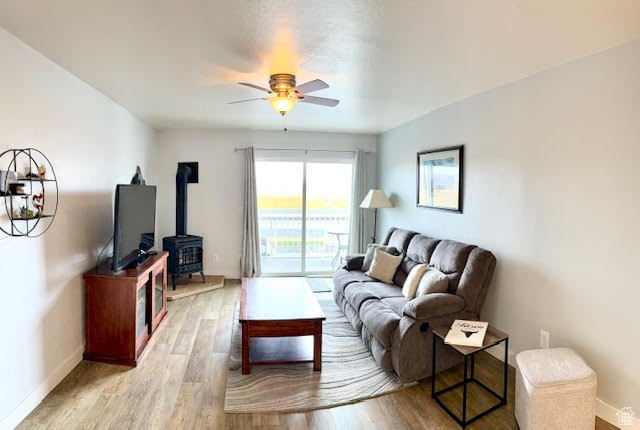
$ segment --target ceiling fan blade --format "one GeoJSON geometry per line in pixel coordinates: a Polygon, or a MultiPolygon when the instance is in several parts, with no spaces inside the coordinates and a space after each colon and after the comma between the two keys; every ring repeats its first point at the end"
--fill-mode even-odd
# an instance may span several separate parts
{"type": "Polygon", "coordinates": [[[304,84],[300,85],[295,88],[298,92],[304,94],[328,88],[330,86],[323,81],[319,79],[315,79],[304,84]]]}
{"type": "Polygon", "coordinates": [[[265,88],[260,86],[249,83],[247,83],[239,82],[240,85],[246,86],[263,91],[269,93],[271,93],[271,90],[265,88]]]}
{"type": "Polygon", "coordinates": [[[308,96],[304,95],[304,97],[298,100],[301,102],[308,103],[325,106],[330,107],[334,107],[339,104],[339,100],[321,97],[308,96]]]}
{"type": "Polygon", "coordinates": [[[268,100],[268,98],[254,98],[250,99],[242,100],[229,102],[226,104],[233,104],[247,102],[251,101],[264,100],[268,100]]]}

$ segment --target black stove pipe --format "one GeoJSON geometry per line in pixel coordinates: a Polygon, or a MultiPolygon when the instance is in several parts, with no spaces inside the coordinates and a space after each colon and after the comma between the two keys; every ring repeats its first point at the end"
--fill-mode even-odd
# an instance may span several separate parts
{"type": "Polygon", "coordinates": [[[191,173],[191,169],[186,166],[182,165],[178,167],[176,175],[176,236],[187,236],[187,184],[188,178],[191,173]]]}

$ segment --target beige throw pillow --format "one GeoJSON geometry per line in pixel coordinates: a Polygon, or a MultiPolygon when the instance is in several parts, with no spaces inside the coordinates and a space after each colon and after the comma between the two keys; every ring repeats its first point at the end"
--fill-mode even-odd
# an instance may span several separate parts
{"type": "Polygon", "coordinates": [[[382,251],[392,255],[399,255],[400,253],[396,248],[392,246],[388,246],[377,244],[368,244],[367,251],[364,258],[361,270],[366,273],[369,269],[373,260],[374,254],[375,249],[379,249],[382,251]]]}
{"type": "Polygon", "coordinates": [[[429,268],[423,275],[419,283],[416,294],[416,298],[424,294],[437,293],[442,293],[447,292],[448,288],[448,279],[444,273],[434,268],[429,268]]]}
{"type": "Polygon", "coordinates": [[[418,264],[412,268],[408,275],[406,280],[403,285],[402,293],[409,301],[416,297],[416,292],[421,279],[423,275],[428,268],[427,264],[418,264]]]}
{"type": "Polygon", "coordinates": [[[370,269],[365,274],[370,277],[386,283],[392,283],[396,271],[403,259],[403,255],[396,256],[386,253],[378,249],[375,249],[374,256],[370,269]]]}

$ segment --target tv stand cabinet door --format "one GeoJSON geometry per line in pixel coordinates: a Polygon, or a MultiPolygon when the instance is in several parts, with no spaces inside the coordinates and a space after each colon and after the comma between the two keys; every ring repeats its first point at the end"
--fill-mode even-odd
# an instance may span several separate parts
{"type": "Polygon", "coordinates": [[[148,305],[150,298],[151,282],[150,280],[137,286],[135,293],[135,319],[135,359],[139,356],[144,348],[150,336],[149,333],[149,320],[147,316],[149,306],[148,305]]]}
{"type": "MultiPolygon", "coordinates": [[[[134,298],[136,293],[136,285],[128,282],[113,282],[103,279],[95,278],[87,281],[86,296],[86,345],[85,358],[93,359],[101,357],[115,362],[122,361],[130,361],[135,359],[137,339],[135,326],[136,302],[134,298]]],[[[149,337],[143,332],[144,342],[149,337]]]]}
{"type": "Polygon", "coordinates": [[[151,273],[152,294],[151,295],[152,304],[151,309],[151,324],[150,329],[152,334],[156,330],[167,312],[167,275],[166,264],[161,264],[154,268],[151,273]]]}

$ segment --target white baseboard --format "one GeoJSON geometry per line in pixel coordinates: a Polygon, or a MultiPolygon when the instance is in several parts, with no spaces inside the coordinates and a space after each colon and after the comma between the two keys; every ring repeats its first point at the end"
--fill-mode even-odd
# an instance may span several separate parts
{"type": "Polygon", "coordinates": [[[597,416],[613,425],[621,428],[621,430],[640,430],[640,419],[632,418],[634,424],[630,425],[620,426],[618,423],[618,417],[617,413],[621,408],[616,407],[608,404],[600,399],[597,399],[596,410],[596,414],[597,416]]]}
{"type": "Polygon", "coordinates": [[[41,402],[82,360],[82,354],[86,346],[82,345],[69,357],[39,386],[34,390],[12,411],[0,421],[0,430],[13,429],[41,403],[41,402]]]}
{"type": "MultiPolygon", "coordinates": [[[[240,275],[238,270],[218,270],[214,272],[216,273],[205,271],[205,276],[224,276],[226,280],[227,279],[240,279],[240,275]]],[[[193,275],[196,276],[198,275],[193,275]]]]}
{"type": "MultiPolygon", "coordinates": [[[[596,398],[596,415],[602,419],[615,426],[619,426],[617,413],[621,408],[610,405],[598,398],[596,398]]],[[[502,344],[487,350],[488,353],[501,361],[504,359],[504,345],[502,344]]],[[[640,430],[640,420],[636,418],[633,418],[634,425],[628,426],[623,426],[620,430],[640,430]]],[[[508,357],[508,364],[515,367],[515,355],[513,352],[509,352],[508,357]]]]}

